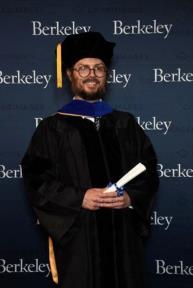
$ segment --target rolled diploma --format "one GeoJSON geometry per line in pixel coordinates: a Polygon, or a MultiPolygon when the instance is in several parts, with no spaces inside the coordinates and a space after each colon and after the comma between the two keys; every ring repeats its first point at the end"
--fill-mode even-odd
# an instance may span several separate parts
{"type": "Polygon", "coordinates": [[[106,189],[103,193],[107,193],[116,191],[116,187],[116,186],[119,187],[119,188],[123,186],[133,179],[134,178],[146,170],[146,167],[141,163],[139,163],[128,172],[119,180],[118,181],[115,186],[114,184],[106,189]]]}

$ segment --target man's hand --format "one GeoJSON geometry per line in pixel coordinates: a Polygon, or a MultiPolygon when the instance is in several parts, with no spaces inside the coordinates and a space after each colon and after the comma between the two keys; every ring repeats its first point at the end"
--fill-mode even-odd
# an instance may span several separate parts
{"type": "Polygon", "coordinates": [[[84,197],[82,205],[83,208],[91,210],[98,210],[100,208],[98,204],[100,203],[100,200],[102,196],[104,191],[107,188],[90,188],[92,189],[88,189],[85,194],[84,197]]]}
{"type": "Polygon", "coordinates": [[[127,192],[124,192],[123,196],[120,196],[118,197],[116,192],[105,193],[103,192],[107,189],[105,188],[90,188],[92,189],[88,189],[85,194],[82,205],[83,208],[91,210],[97,210],[101,207],[105,208],[109,208],[120,209],[128,207],[130,204],[131,206],[131,200],[127,192]]]}

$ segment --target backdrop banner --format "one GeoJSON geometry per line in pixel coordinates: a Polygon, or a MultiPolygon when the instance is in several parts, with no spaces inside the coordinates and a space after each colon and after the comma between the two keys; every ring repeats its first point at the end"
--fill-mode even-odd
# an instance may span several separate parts
{"type": "Polygon", "coordinates": [[[193,57],[192,42],[193,32],[193,1],[187,0],[182,1],[178,0],[167,1],[161,0],[136,1],[100,0],[96,1],[62,0],[35,1],[29,0],[0,0],[0,34],[1,38],[0,59],[0,131],[1,135],[0,164],[0,226],[2,231],[0,239],[0,287],[5,288],[17,287],[24,288],[33,288],[37,285],[42,288],[53,287],[48,259],[47,238],[38,223],[29,206],[23,185],[22,172],[20,163],[34,131],[43,118],[54,113],[72,98],[66,80],[63,89],[56,89],[55,54],[56,45],[67,35],[90,31],[99,31],[110,41],[116,42],[114,59],[109,72],[106,101],[115,109],[131,112],[135,116],[138,123],[150,138],[158,155],[157,169],[160,180],[159,192],[151,216],[151,233],[146,246],[146,272],[149,279],[149,288],[185,288],[192,287],[193,279],[193,215],[192,211],[193,163],[193,57]]]}

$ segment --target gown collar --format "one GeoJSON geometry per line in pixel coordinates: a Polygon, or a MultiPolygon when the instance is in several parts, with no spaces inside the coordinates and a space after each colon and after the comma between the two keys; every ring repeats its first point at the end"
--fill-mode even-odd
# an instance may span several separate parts
{"type": "Polygon", "coordinates": [[[75,99],[70,102],[62,107],[58,112],[68,114],[78,115],[94,117],[100,117],[107,114],[112,112],[112,108],[104,101],[103,100],[94,102],[88,102],[84,100],[75,99]]]}

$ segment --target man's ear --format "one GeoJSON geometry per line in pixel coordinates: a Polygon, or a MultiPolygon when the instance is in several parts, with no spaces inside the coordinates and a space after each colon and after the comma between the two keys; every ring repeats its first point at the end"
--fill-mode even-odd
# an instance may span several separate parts
{"type": "Polygon", "coordinates": [[[67,76],[71,82],[72,76],[72,71],[69,69],[67,69],[66,72],[67,76]]]}

